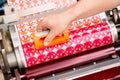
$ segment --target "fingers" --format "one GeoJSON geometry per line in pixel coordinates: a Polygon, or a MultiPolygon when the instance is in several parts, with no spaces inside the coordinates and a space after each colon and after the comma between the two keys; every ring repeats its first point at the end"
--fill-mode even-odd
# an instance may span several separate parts
{"type": "MultiPolygon", "coordinates": [[[[37,31],[43,31],[49,29],[51,30],[50,31],[48,35],[45,39],[44,42],[45,47],[46,46],[53,40],[56,35],[54,33],[56,32],[52,30],[54,29],[50,29],[52,27],[47,23],[46,23],[45,19],[40,22],[39,23],[37,27],[37,31]]],[[[47,22],[48,22],[48,21],[47,20],[47,22]]]]}
{"type": "Polygon", "coordinates": [[[37,29],[37,31],[40,32],[42,31],[42,26],[41,28],[38,24],[37,29]]]}
{"type": "Polygon", "coordinates": [[[38,23],[37,28],[38,33],[39,32],[47,29],[47,25],[46,22],[42,21],[38,23]]]}
{"type": "Polygon", "coordinates": [[[37,26],[37,30],[38,32],[42,31],[42,26],[41,28],[42,24],[40,21],[37,26]]]}
{"type": "Polygon", "coordinates": [[[45,39],[44,42],[45,47],[46,46],[54,39],[57,34],[54,34],[56,33],[52,30],[51,30],[48,35],[45,39]]]}

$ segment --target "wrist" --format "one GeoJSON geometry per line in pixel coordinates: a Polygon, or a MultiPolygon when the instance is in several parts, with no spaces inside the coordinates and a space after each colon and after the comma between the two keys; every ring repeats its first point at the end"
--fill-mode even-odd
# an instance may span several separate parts
{"type": "Polygon", "coordinates": [[[76,19],[76,15],[75,15],[73,7],[70,8],[64,12],[62,12],[62,15],[65,22],[69,24],[68,25],[73,21],[76,19]]]}
{"type": "Polygon", "coordinates": [[[75,20],[78,19],[83,18],[80,16],[83,16],[83,12],[85,12],[84,7],[84,5],[81,6],[80,2],[77,3],[72,6],[67,10],[64,12],[65,16],[65,18],[66,16],[69,21],[69,23],[70,23],[75,20]]]}

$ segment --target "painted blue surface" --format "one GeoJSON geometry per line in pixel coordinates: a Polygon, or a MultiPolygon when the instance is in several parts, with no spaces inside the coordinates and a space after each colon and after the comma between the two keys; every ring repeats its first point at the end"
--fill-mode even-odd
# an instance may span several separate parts
{"type": "Polygon", "coordinates": [[[5,0],[0,0],[0,11],[4,11],[4,4],[8,2],[5,0]]]}
{"type": "Polygon", "coordinates": [[[4,7],[2,7],[4,6],[0,7],[0,11],[4,11],[4,7]]]}
{"type": "Polygon", "coordinates": [[[2,6],[6,3],[8,2],[5,0],[0,0],[0,6],[2,6]]]}

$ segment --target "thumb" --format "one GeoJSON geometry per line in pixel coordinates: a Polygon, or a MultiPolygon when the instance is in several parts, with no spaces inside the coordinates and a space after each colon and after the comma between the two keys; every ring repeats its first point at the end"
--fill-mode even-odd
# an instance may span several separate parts
{"type": "Polygon", "coordinates": [[[55,32],[52,30],[51,30],[47,36],[44,41],[44,45],[47,46],[56,36],[55,32]]]}

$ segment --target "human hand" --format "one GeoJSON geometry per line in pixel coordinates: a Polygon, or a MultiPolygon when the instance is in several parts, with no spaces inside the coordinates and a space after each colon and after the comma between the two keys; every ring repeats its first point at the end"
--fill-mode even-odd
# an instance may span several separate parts
{"type": "Polygon", "coordinates": [[[46,46],[57,36],[63,33],[64,30],[66,29],[70,22],[69,16],[64,14],[65,13],[57,13],[59,14],[55,14],[49,15],[43,18],[43,19],[39,24],[38,22],[37,31],[40,31],[48,29],[50,30],[49,34],[47,36],[44,41],[44,45],[46,46]]]}

